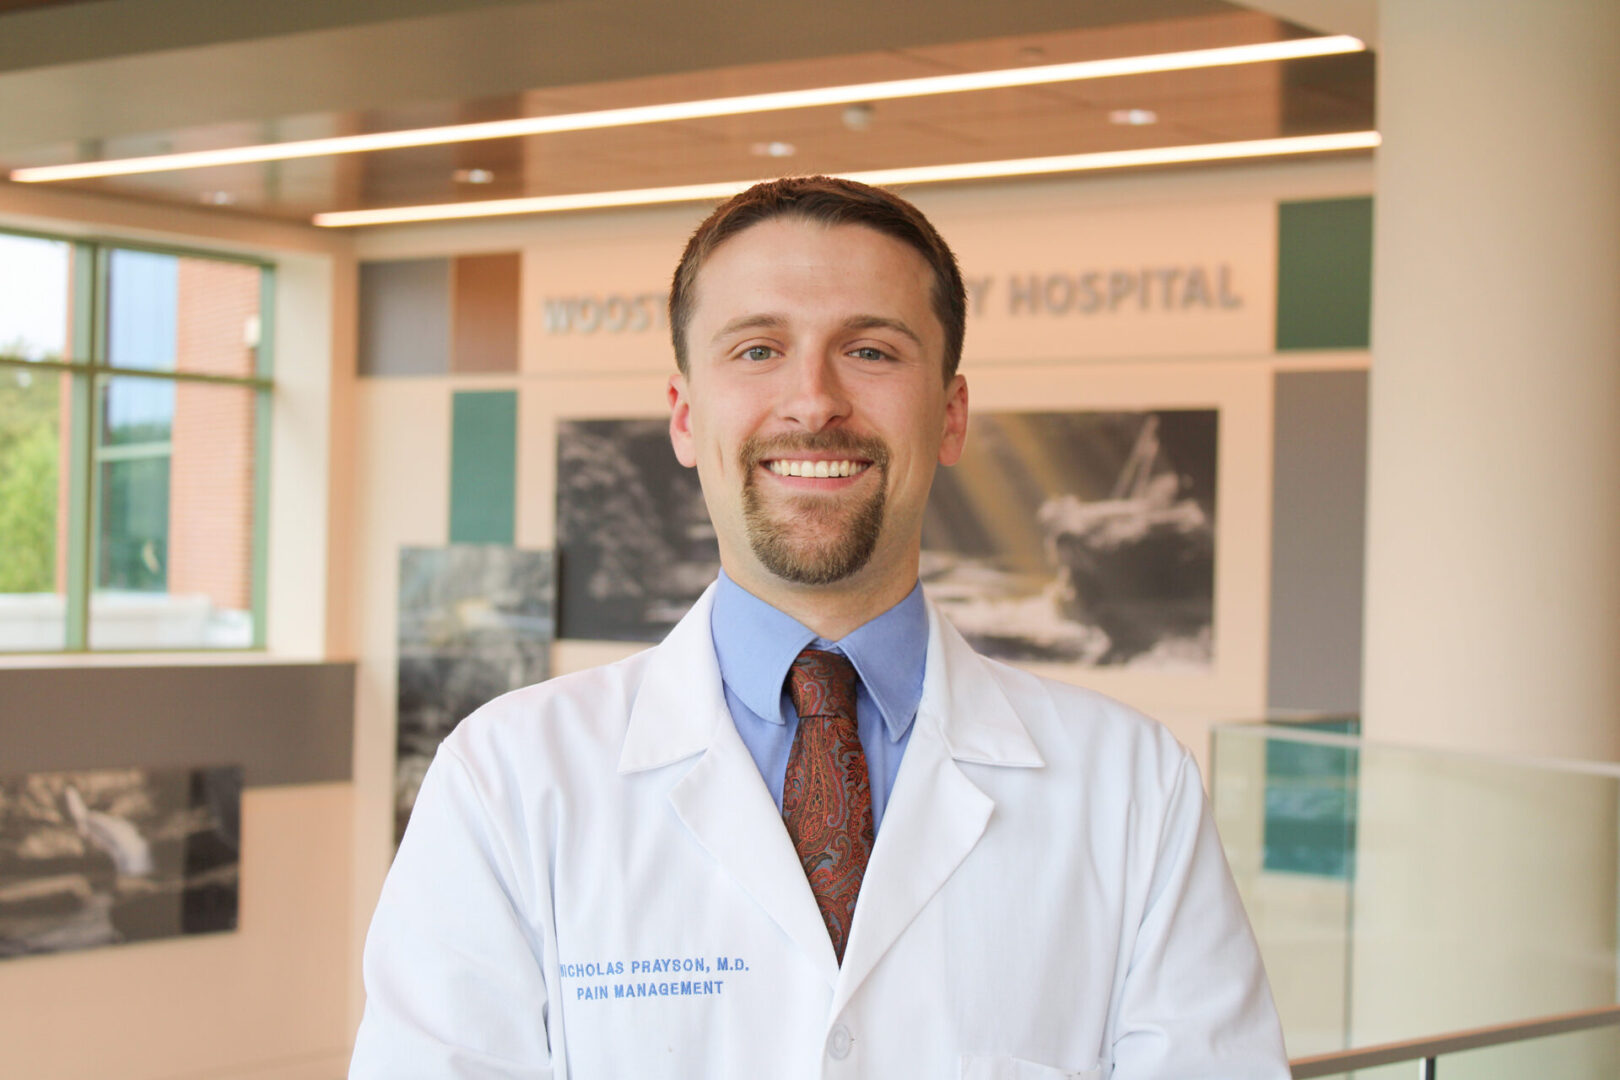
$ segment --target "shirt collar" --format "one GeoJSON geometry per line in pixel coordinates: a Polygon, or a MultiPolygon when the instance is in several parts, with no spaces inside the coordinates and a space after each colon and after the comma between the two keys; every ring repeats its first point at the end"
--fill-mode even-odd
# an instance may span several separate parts
{"type": "Polygon", "coordinates": [[[881,714],[890,739],[897,742],[909,728],[921,697],[928,636],[926,609],[920,582],[902,601],[834,643],[818,638],[814,631],[737,585],[721,570],[711,616],[711,632],[722,679],[734,695],[755,714],[773,723],[782,723],[782,689],[792,662],[805,647],[832,648],[847,655],[881,714]]]}

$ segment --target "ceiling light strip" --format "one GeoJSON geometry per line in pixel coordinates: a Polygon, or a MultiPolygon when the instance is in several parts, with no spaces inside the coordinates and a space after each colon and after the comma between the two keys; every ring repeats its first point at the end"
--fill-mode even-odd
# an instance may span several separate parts
{"type": "Polygon", "coordinates": [[[1287,60],[1364,51],[1366,46],[1360,39],[1341,35],[1139,56],[946,75],[545,116],[220,149],[17,169],[10,173],[11,181],[45,182],[241,164],[636,125],[885,100],[1287,60]]]}
{"type": "MultiPolygon", "coordinates": [[[[1379,146],[1380,138],[1376,130],[1336,134],[1127,150],[1046,157],[889,169],[845,174],[851,179],[878,186],[1054,174],[1144,166],[1369,149],[1379,146]]],[[[692,185],[323,213],[313,216],[313,224],[325,227],[349,227],[715,200],[727,198],[759,181],[748,180],[692,185]]]]}

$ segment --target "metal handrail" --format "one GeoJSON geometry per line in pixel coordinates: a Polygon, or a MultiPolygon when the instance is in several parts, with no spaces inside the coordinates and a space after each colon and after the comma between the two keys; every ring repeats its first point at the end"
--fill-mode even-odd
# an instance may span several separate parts
{"type": "Polygon", "coordinates": [[[1454,1032],[1443,1035],[1378,1045],[1294,1059],[1290,1064],[1294,1080],[1332,1076],[1358,1069],[1416,1060],[1422,1062],[1421,1079],[1433,1080],[1436,1073],[1436,1058],[1440,1055],[1620,1024],[1620,1004],[1594,1009],[1454,1032]]]}

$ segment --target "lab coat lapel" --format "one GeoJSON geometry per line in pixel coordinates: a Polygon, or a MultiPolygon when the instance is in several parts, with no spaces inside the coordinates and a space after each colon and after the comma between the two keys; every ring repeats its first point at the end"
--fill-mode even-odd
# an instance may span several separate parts
{"type": "Polygon", "coordinates": [[[968,778],[959,761],[1010,767],[1040,768],[1044,762],[990,668],[930,604],[927,664],[923,692],[911,735],[863,882],[834,996],[832,1014],[837,1016],[899,936],[970,854],[988,825],[996,803],[968,778]]]}
{"type": "Polygon", "coordinates": [[[808,962],[831,988],[838,973],[837,959],[804,872],[771,795],[738,733],[726,705],[710,630],[712,586],[652,655],[632,708],[619,768],[621,774],[653,769],[702,753],[697,762],[671,788],[667,797],[678,817],[698,842],[799,948],[808,962]]]}

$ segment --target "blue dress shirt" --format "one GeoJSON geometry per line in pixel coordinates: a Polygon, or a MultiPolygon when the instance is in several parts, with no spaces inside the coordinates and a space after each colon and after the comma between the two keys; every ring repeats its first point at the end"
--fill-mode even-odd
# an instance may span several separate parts
{"type": "Polygon", "coordinates": [[[799,718],[784,684],[793,661],[804,648],[811,647],[842,653],[851,661],[858,675],[856,706],[858,735],[868,762],[874,827],[880,826],[921,697],[927,645],[927,616],[920,583],[898,604],[836,642],[830,642],[736,584],[721,571],[711,615],[711,630],[728,706],[740,735],[781,811],[786,769],[799,718]]]}

